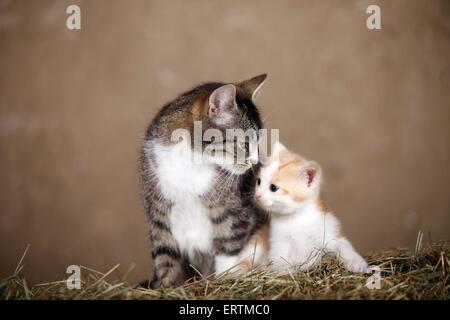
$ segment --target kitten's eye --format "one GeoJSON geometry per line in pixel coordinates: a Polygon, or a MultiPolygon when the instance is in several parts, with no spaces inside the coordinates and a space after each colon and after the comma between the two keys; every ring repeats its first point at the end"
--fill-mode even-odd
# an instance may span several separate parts
{"type": "Polygon", "coordinates": [[[276,192],[279,188],[277,185],[273,184],[270,185],[270,189],[272,192],[276,192]]]}
{"type": "Polygon", "coordinates": [[[257,184],[259,187],[261,183],[261,179],[259,177],[257,180],[257,184]]]}

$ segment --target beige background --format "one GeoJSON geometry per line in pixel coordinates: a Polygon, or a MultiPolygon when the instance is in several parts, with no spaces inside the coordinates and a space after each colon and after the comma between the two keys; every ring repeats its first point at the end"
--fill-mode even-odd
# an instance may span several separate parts
{"type": "Polygon", "coordinates": [[[268,127],[281,128],[281,138],[290,148],[322,163],[326,176],[325,193],[343,223],[347,234],[362,253],[394,246],[414,246],[418,229],[434,240],[450,238],[450,134],[450,2],[434,0],[369,1],[380,5],[382,10],[382,31],[370,31],[365,27],[367,1],[121,1],[117,0],[73,1],[0,1],[0,277],[11,274],[27,244],[32,243],[24,271],[32,281],[49,281],[63,276],[68,264],[83,264],[104,272],[120,262],[123,270],[136,263],[130,279],[144,279],[150,271],[146,222],[138,195],[137,156],[143,133],[149,121],[161,105],[195,84],[208,80],[237,81],[264,72],[270,75],[259,102],[268,127]],[[80,3],[82,11],[82,31],[70,31],[65,28],[66,5],[80,3]]]}

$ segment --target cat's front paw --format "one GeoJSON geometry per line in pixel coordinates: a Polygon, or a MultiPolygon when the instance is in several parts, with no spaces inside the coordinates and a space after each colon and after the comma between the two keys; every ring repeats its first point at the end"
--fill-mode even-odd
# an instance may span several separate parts
{"type": "Polygon", "coordinates": [[[359,256],[355,256],[350,259],[346,260],[344,263],[346,269],[351,272],[360,273],[367,273],[368,271],[368,264],[363,258],[359,256]]]}
{"type": "Polygon", "coordinates": [[[157,278],[155,277],[150,283],[150,288],[155,290],[161,288],[171,288],[179,286],[182,283],[180,283],[174,279],[167,277],[161,278],[163,279],[157,278]]]}

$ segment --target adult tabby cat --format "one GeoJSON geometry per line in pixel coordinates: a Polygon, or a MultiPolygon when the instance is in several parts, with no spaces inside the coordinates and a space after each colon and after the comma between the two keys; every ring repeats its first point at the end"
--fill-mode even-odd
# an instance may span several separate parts
{"type": "MultiPolygon", "coordinates": [[[[152,244],[153,272],[152,288],[174,286],[181,284],[187,278],[194,275],[191,265],[205,276],[226,271],[236,274],[240,274],[263,262],[268,250],[264,245],[265,241],[259,241],[261,237],[267,237],[267,216],[252,204],[251,198],[259,165],[252,161],[248,143],[238,144],[244,149],[246,156],[243,161],[233,161],[233,163],[219,163],[207,152],[208,146],[229,143],[226,138],[220,141],[203,141],[203,133],[208,129],[219,130],[226,137],[225,129],[259,130],[262,125],[259,114],[254,101],[266,78],[264,74],[236,84],[214,83],[206,83],[186,92],[163,107],[155,117],[147,130],[144,143],[141,150],[140,172],[141,180],[141,196],[148,217],[152,244]],[[173,133],[182,128],[191,134],[191,141],[173,141],[173,133]],[[192,160],[194,153],[202,154],[203,160],[200,164],[192,160]],[[202,137],[195,133],[195,122],[201,125],[202,137]]],[[[233,159],[236,159],[237,148],[232,148],[233,159]]],[[[231,152],[226,148],[221,148],[226,152],[231,152]]]]}

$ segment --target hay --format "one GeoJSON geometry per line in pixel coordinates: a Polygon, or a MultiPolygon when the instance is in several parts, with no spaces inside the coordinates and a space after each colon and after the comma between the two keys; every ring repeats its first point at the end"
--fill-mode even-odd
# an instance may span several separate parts
{"type": "Polygon", "coordinates": [[[65,280],[51,283],[40,284],[29,287],[25,278],[21,275],[23,256],[13,275],[0,281],[0,299],[449,299],[450,285],[450,243],[440,242],[413,253],[405,249],[394,249],[365,256],[370,265],[376,265],[382,269],[381,289],[370,289],[365,285],[369,275],[352,274],[346,271],[333,259],[326,259],[315,269],[309,272],[298,272],[284,276],[277,276],[266,270],[256,270],[241,278],[232,280],[200,278],[185,284],[178,288],[153,290],[141,287],[132,286],[122,279],[111,279],[116,266],[106,273],[103,273],[84,267],[81,290],[68,290],[65,280]]]}

